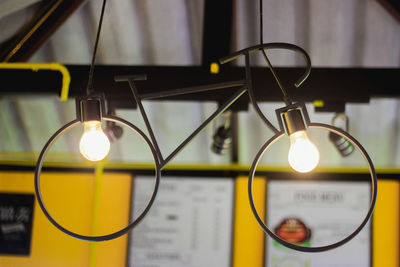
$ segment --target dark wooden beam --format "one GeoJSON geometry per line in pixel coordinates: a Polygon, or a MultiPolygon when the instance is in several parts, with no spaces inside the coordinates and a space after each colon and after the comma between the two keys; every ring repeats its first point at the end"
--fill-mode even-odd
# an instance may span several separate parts
{"type": "Polygon", "coordinates": [[[400,24],[400,0],[376,0],[396,19],[400,24]]]}
{"type": "MultiPolygon", "coordinates": [[[[322,100],[327,103],[367,103],[371,97],[400,97],[400,91],[398,87],[398,77],[400,77],[400,69],[356,68],[313,68],[310,76],[300,88],[294,88],[293,83],[304,70],[300,68],[277,68],[280,77],[293,99],[299,101],[311,102],[315,100],[322,100]]],[[[117,108],[131,108],[135,106],[128,84],[124,82],[114,83],[114,75],[147,74],[147,81],[137,81],[138,93],[145,94],[159,93],[168,90],[240,80],[244,80],[244,68],[225,66],[218,75],[210,74],[208,67],[136,66],[96,66],[94,74],[94,87],[96,91],[105,93],[108,100],[114,102],[113,106],[117,108]]],[[[0,87],[1,95],[14,94],[60,94],[61,84],[61,73],[54,71],[39,70],[41,71],[0,69],[0,79],[5,86],[0,87]]],[[[253,81],[257,100],[261,102],[278,102],[282,101],[281,93],[272,77],[265,68],[253,67],[252,71],[253,81]]],[[[71,75],[70,97],[82,96],[85,92],[89,69],[89,65],[66,65],[71,75]]],[[[219,102],[225,100],[236,89],[223,89],[210,92],[203,92],[165,98],[159,100],[200,101],[214,101],[219,102]]],[[[234,107],[235,110],[247,110],[248,102],[247,96],[243,96],[234,107]]]]}
{"type": "Polygon", "coordinates": [[[202,57],[202,66],[208,66],[212,62],[217,62],[221,56],[225,56],[231,53],[231,40],[232,30],[233,8],[233,0],[205,0],[203,28],[202,57]]]}
{"type": "Polygon", "coordinates": [[[10,41],[6,45],[1,47],[0,61],[7,62],[20,62],[27,61],[42,45],[86,0],[54,0],[50,1],[44,1],[46,2],[43,7],[39,9],[33,20],[27,25],[10,41]]]}

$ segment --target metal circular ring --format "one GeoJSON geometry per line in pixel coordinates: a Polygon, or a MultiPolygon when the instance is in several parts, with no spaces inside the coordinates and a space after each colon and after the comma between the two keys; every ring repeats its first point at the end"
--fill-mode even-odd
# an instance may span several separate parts
{"type": "Polygon", "coordinates": [[[367,152],[356,139],[346,132],[338,128],[329,125],[318,123],[309,123],[307,127],[327,130],[337,134],[348,139],[360,152],[368,164],[371,177],[371,183],[372,187],[370,207],[364,219],[358,227],[349,235],[345,238],[335,243],[329,245],[316,247],[305,247],[290,243],[280,238],[268,228],[259,215],[255,206],[253,195],[253,181],[256,169],[262,156],[269,147],[285,135],[283,132],[276,134],[267,141],[260,149],[254,160],[249,174],[248,189],[248,193],[251,209],[258,223],[265,232],[276,241],[282,245],[301,252],[322,252],[336,248],[348,242],[358,234],[366,224],[372,215],[375,206],[377,195],[377,178],[374,166],[367,152]]]}
{"type": "Polygon", "coordinates": [[[92,241],[104,241],[114,239],[126,233],[136,226],[143,219],[150,209],[154,201],[157,194],[160,182],[161,170],[157,154],[151,142],[145,134],[137,127],[124,119],[114,116],[108,115],[110,116],[101,117],[107,121],[120,123],[124,125],[140,135],[150,148],[155,162],[155,183],[153,192],[149,201],[143,211],[134,221],[124,228],[111,234],[99,236],[86,236],[75,233],[61,226],[49,213],[43,201],[40,186],[40,177],[44,158],[50,148],[57,139],[67,131],[81,122],[78,120],[74,120],[61,127],[47,142],[40,153],[35,170],[35,192],[40,207],[47,218],[54,226],[64,233],[81,240],[92,241]]]}

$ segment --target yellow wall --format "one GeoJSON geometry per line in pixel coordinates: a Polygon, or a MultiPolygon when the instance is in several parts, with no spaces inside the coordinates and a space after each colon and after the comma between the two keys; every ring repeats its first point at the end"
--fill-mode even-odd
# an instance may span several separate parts
{"type": "MultiPolygon", "coordinates": [[[[78,232],[91,235],[109,233],[125,226],[129,218],[131,178],[129,174],[110,174],[98,175],[78,173],[43,173],[42,178],[42,184],[45,201],[50,211],[62,222],[78,232]]],[[[115,240],[97,243],[82,241],[69,237],[54,227],[44,216],[36,201],[35,207],[31,253],[30,257],[15,257],[0,255],[0,266],[102,266],[125,266],[127,254],[127,239],[126,235],[115,240]]],[[[399,267],[399,236],[400,186],[398,181],[378,180],[378,198],[373,219],[373,266],[399,267]]],[[[252,215],[247,196],[247,177],[240,177],[236,180],[234,236],[233,251],[233,267],[247,266],[258,267],[263,266],[264,256],[264,241],[265,235],[252,215]]],[[[0,172],[0,192],[33,193],[33,172],[0,172]]],[[[265,202],[266,178],[256,178],[254,184],[255,201],[260,204],[265,202]]],[[[265,213],[264,206],[260,205],[259,210],[261,218],[265,213]]]]}
{"type": "MultiPolygon", "coordinates": [[[[249,204],[248,197],[248,176],[244,177],[238,177],[236,181],[234,226],[233,263],[233,267],[240,267],[244,266],[259,267],[263,266],[263,260],[265,252],[264,245],[264,233],[254,217],[249,204]]],[[[254,201],[261,218],[265,218],[265,207],[266,179],[255,177],[253,185],[253,191],[254,201]]]]}
{"type": "MultiPolygon", "coordinates": [[[[400,183],[396,181],[382,180],[378,180],[378,197],[376,206],[373,217],[373,267],[399,267],[400,239],[400,222],[399,218],[400,206],[400,183]]],[[[233,267],[249,266],[260,267],[264,265],[265,245],[265,235],[253,216],[248,200],[247,185],[248,177],[239,177],[236,182],[235,205],[235,220],[233,252],[233,267]]],[[[265,197],[266,179],[259,178],[255,180],[253,189],[256,203],[265,203],[265,197]]],[[[265,208],[260,205],[258,209],[261,217],[264,218],[265,212],[265,208]]]]}
{"type": "Polygon", "coordinates": [[[398,267],[399,266],[399,252],[400,254],[399,239],[400,234],[399,231],[400,226],[399,215],[400,209],[399,204],[400,200],[399,195],[400,183],[396,181],[380,180],[378,182],[378,194],[376,206],[373,216],[373,266],[398,267]]]}
{"type": "MultiPolygon", "coordinates": [[[[65,227],[81,234],[94,235],[109,233],[116,230],[116,226],[125,226],[129,220],[130,201],[131,179],[130,175],[118,173],[108,173],[96,176],[88,173],[42,173],[42,189],[44,200],[51,214],[65,227]],[[97,219],[97,223],[93,223],[93,219],[97,219]]],[[[16,257],[0,255],[0,266],[38,266],[42,267],[53,266],[61,267],[66,266],[125,266],[127,249],[127,235],[111,241],[93,243],[72,238],[55,228],[45,217],[35,199],[33,227],[30,256],[20,256],[16,257]]],[[[0,192],[29,193],[34,193],[33,172],[0,172],[0,192]]]]}

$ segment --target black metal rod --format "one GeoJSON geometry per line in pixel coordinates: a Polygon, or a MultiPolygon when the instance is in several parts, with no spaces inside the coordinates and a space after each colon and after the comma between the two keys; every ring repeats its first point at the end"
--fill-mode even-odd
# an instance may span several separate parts
{"type": "Polygon", "coordinates": [[[169,156],[165,159],[161,165],[161,169],[179,153],[192,139],[196,136],[209,124],[218,116],[226,110],[231,105],[241,96],[247,91],[247,87],[243,87],[240,89],[234,94],[222,105],[210,116],[196,129],[194,130],[192,134],[183,141],[169,156]]]}
{"type": "Polygon", "coordinates": [[[167,91],[160,94],[147,94],[147,97],[152,99],[157,98],[161,98],[179,94],[180,95],[219,89],[231,87],[236,87],[241,85],[242,87],[238,90],[211,115],[197,128],[172,152],[167,156],[165,160],[160,149],[145,110],[142,103],[144,96],[140,96],[134,82],[136,80],[142,80],[146,79],[146,75],[126,75],[122,76],[118,76],[114,77],[115,81],[128,81],[134,98],[142,115],[144,121],[148,131],[155,150],[159,158],[160,167],[162,168],[176,156],[185,146],[207,126],[218,116],[231,106],[236,100],[246,92],[248,87],[246,81],[243,80],[223,83],[210,85],[196,87],[192,87],[167,91]]]}
{"type": "Polygon", "coordinates": [[[154,146],[160,165],[163,165],[164,160],[160,149],[157,142],[153,131],[144,108],[136,87],[134,83],[134,78],[129,78],[128,81],[133,95],[139,109],[141,113],[152,142],[154,146]]]}
{"type": "Polygon", "coordinates": [[[306,70],[304,74],[300,77],[294,85],[298,87],[307,79],[311,71],[311,61],[309,56],[305,50],[298,46],[292,44],[286,43],[269,43],[265,44],[262,44],[246,48],[236,52],[226,57],[222,58],[219,60],[221,64],[223,64],[227,63],[247,54],[248,54],[259,51],[259,50],[270,49],[284,49],[291,50],[297,52],[299,52],[303,57],[306,63],[306,70]]]}
{"type": "Polygon", "coordinates": [[[245,51],[245,67],[246,77],[248,88],[248,92],[250,100],[251,103],[256,112],[266,125],[269,128],[276,134],[280,132],[279,131],[264,115],[258,105],[256,99],[254,92],[254,87],[253,89],[252,81],[250,65],[250,60],[249,53],[245,51]]]}
{"type": "Polygon", "coordinates": [[[145,74],[136,74],[134,75],[120,75],[114,76],[114,80],[115,82],[128,81],[129,79],[133,79],[135,81],[140,81],[147,80],[147,75],[145,74]]]}
{"type": "Polygon", "coordinates": [[[226,88],[236,87],[243,86],[246,84],[246,80],[240,80],[236,81],[233,81],[214,84],[208,85],[190,87],[184,88],[174,89],[172,90],[155,93],[144,94],[140,95],[141,99],[144,100],[156,99],[174,96],[180,95],[184,95],[193,93],[204,92],[212,90],[216,90],[226,88]]]}

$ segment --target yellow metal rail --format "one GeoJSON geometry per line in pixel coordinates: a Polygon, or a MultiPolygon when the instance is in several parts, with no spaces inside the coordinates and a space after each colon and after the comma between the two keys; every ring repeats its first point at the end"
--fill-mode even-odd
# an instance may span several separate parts
{"type": "MultiPolygon", "coordinates": [[[[237,172],[249,171],[251,166],[246,164],[220,164],[199,163],[195,164],[170,164],[163,169],[166,170],[184,170],[199,171],[203,170],[210,171],[239,171],[237,172]]],[[[52,160],[45,163],[45,165],[49,167],[70,168],[96,168],[98,163],[88,162],[90,161],[80,161],[81,157],[78,155],[70,153],[49,153],[48,158],[52,160]]],[[[17,153],[20,159],[11,160],[13,152],[0,152],[0,165],[14,166],[31,167],[35,166],[37,162],[31,158],[34,156],[37,157],[38,153],[27,153],[26,157],[21,158],[29,158],[32,160],[20,160],[23,153],[17,153]]],[[[150,163],[118,162],[105,161],[101,163],[104,168],[108,170],[130,170],[134,169],[149,170],[154,170],[154,164],[150,163]]],[[[312,171],[318,173],[324,172],[345,173],[367,173],[369,172],[368,168],[356,167],[320,167],[312,171]]],[[[284,172],[291,171],[290,167],[268,166],[264,166],[260,165],[257,169],[257,171],[275,172],[284,172]]],[[[376,172],[379,174],[400,174],[400,167],[386,167],[384,168],[376,168],[376,172]]]]}
{"type": "Polygon", "coordinates": [[[62,86],[61,90],[60,95],[61,100],[65,101],[68,99],[69,87],[71,79],[71,78],[70,74],[68,70],[64,65],[57,63],[0,63],[0,69],[16,69],[31,70],[36,72],[40,70],[43,70],[58,71],[61,73],[62,77],[62,86]]]}

